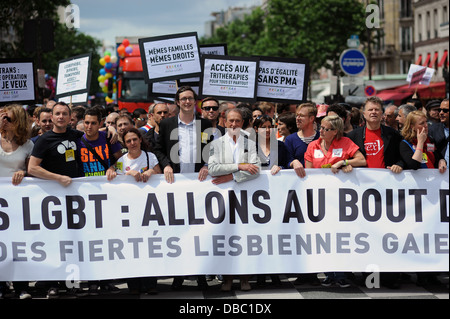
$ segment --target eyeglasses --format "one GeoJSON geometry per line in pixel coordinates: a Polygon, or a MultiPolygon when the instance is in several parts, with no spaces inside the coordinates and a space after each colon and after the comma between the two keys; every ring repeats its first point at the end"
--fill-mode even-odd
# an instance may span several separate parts
{"type": "Polygon", "coordinates": [[[184,103],[187,102],[191,102],[195,101],[195,98],[193,97],[183,97],[185,98],[181,98],[180,101],[184,103]]]}
{"type": "Polygon", "coordinates": [[[332,131],[336,129],[330,128],[326,128],[322,126],[320,126],[320,130],[322,130],[326,132],[332,131]]]}
{"type": "Polygon", "coordinates": [[[210,110],[214,111],[218,111],[219,107],[217,106],[206,106],[201,108],[206,111],[212,111],[210,110]]]}
{"type": "Polygon", "coordinates": [[[159,115],[163,114],[167,114],[170,112],[166,111],[160,111],[158,112],[155,113],[159,115]]]}
{"type": "Polygon", "coordinates": [[[439,112],[448,113],[449,111],[449,109],[447,108],[441,108],[440,107],[439,112]]]}

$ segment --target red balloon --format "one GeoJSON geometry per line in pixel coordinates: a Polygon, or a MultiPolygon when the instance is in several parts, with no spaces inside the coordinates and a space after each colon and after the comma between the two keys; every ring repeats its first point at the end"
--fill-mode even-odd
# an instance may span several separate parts
{"type": "Polygon", "coordinates": [[[130,43],[128,39],[124,39],[122,43],[124,46],[124,47],[128,47],[130,43]]]}

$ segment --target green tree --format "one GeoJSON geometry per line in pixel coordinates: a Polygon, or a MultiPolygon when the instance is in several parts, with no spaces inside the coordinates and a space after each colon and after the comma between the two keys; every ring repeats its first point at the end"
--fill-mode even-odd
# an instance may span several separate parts
{"type": "Polygon", "coordinates": [[[268,12],[266,22],[267,39],[272,45],[268,46],[270,55],[285,57],[309,58],[312,70],[316,70],[323,66],[336,71],[341,52],[347,48],[347,39],[353,34],[359,35],[360,39],[365,39],[365,7],[359,0],[303,0],[299,1],[277,0],[270,0],[268,4],[268,12]]]}
{"type": "Polygon", "coordinates": [[[261,55],[278,57],[305,58],[309,59],[312,71],[323,67],[327,67],[338,73],[339,57],[341,52],[347,48],[347,39],[353,34],[357,34],[362,41],[366,38],[365,29],[365,9],[363,4],[357,0],[269,0],[266,11],[258,8],[242,20],[236,20],[222,28],[219,28],[214,36],[208,39],[202,39],[203,43],[216,43],[223,42],[227,43],[229,54],[241,56],[261,55]]]}
{"type": "Polygon", "coordinates": [[[70,4],[70,0],[3,0],[0,10],[0,57],[5,58],[30,58],[34,59],[36,68],[43,68],[45,72],[55,77],[57,76],[58,61],[81,54],[92,53],[92,61],[91,65],[92,77],[90,91],[91,94],[99,91],[99,86],[95,79],[101,67],[99,63],[100,56],[98,50],[101,46],[101,41],[80,32],[75,29],[68,29],[65,24],[59,23],[59,18],[57,14],[57,10],[58,6],[66,6],[70,4]],[[33,52],[25,52],[24,45],[24,22],[31,19],[49,19],[53,20],[54,26],[54,50],[47,52],[40,50],[33,52]]]}

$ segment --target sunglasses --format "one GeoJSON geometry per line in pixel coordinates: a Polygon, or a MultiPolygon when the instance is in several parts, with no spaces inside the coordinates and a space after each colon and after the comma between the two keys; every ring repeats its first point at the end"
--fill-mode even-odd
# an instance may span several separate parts
{"type": "Polygon", "coordinates": [[[10,117],[7,116],[3,118],[6,119],[10,124],[12,121],[12,119],[10,117]]]}
{"type": "Polygon", "coordinates": [[[441,108],[440,107],[439,112],[448,113],[449,111],[449,109],[447,108],[441,108]]]}
{"type": "Polygon", "coordinates": [[[212,110],[214,111],[218,111],[219,107],[217,106],[206,106],[202,108],[203,110],[208,111],[212,110]]]}

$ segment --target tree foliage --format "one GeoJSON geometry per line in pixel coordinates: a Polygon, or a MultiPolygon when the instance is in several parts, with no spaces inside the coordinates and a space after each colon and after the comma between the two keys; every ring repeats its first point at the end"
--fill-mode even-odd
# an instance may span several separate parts
{"type": "MultiPolygon", "coordinates": [[[[93,75],[97,75],[101,67],[99,63],[100,55],[96,52],[101,45],[99,40],[73,29],[67,28],[65,24],[60,24],[57,12],[58,6],[66,6],[70,4],[70,0],[2,0],[2,5],[0,9],[0,57],[5,58],[33,58],[37,68],[43,68],[45,72],[55,77],[57,74],[58,61],[81,54],[92,53],[92,60],[91,69],[93,75]],[[54,43],[55,49],[49,52],[42,52],[42,50],[38,50],[34,52],[26,52],[24,42],[24,22],[31,19],[51,19],[54,23],[54,43]]],[[[98,92],[98,86],[95,81],[91,81],[91,92],[98,92]]],[[[39,37],[44,37],[49,35],[44,34],[40,34],[39,37]]]]}
{"type": "Polygon", "coordinates": [[[218,29],[216,33],[212,38],[202,40],[208,43],[218,43],[223,42],[227,43],[230,55],[246,56],[257,55],[297,58],[306,58],[310,60],[311,70],[316,70],[322,67],[336,69],[341,52],[347,48],[347,40],[353,33],[365,40],[365,9],[363,4],[357,0],[269,0],[266,12],[259,8],[253,11],[251,15],[246,16],[242,21],[236,20],[222,28],[218,29]]]}

